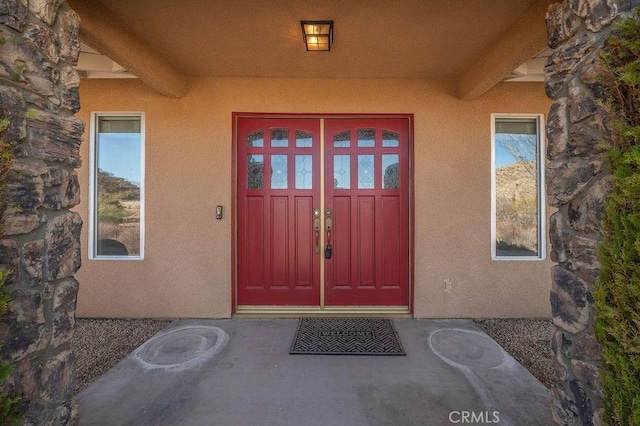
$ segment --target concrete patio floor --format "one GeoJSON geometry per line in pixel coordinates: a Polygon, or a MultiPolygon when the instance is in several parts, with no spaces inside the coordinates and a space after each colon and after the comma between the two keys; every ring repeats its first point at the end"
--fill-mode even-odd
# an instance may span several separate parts
{"type": "Polygon", "coordinates": [[[428,425],[479,424],[520,425],[552,425],[549,390],[534,377],[470,320],[392,320],[407,356],[358,356],[288,355],[298,320],[234,320],[179,320],[173,322],[81,392],[77,397],[80,425],[279,425],[428,425]]]}

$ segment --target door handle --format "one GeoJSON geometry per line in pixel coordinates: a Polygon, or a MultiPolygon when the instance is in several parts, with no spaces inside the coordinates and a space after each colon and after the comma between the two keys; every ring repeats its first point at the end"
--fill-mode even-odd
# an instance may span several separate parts
{"type": "Polygon", "coordinates": [[[325,224],[327,235],[327,245],[325,249],[325,259],[331,259],[332,255],[331,235],[332,231],[332,211],[329,207],[325,211],[326,220],[325,218],[325,224]]]}
{"type": "Polygon", "coordinates": [[[315,254],[319,254],[320,252],[319,242],[320,236],[320,231],[321,227],[320,222],[320,209],[316,208],[313,212],[314,220],[314,250],[315,254]]]}

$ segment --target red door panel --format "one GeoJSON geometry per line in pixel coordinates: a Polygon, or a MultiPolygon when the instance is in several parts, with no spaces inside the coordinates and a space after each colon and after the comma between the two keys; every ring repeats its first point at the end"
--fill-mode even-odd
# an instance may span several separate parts
{"type": "Polygon", "coordinates": [[[319,255],[314,254],[313,209],[319,207],[320,176],[319,159],[320,133],[319,120],[299,119],[283,119],[237,118],[237,207],[238,211],[237,270],[237,305],[279,306],[296,305],[319,306],[320,297],[319,272],[319,255]]]}
{"type": "Polygon", "coordinates": [[[334,210],[333,237],[335,244],[332,259],[325,261],[325,302],[327,306],[409,306],[409,213],[408,126],[407,119],[326,119],[325,124],[325,207],[334,210]]]}
{"type": "Polygon", "coordinates": [[[401,233],[397,231],[394,226],[402,222],[400,202],[400,197],[393,196],[389,197],[382,196],[382,213],[379,217],[379,223],[378,228],[382,230],[383,243],[379,254],[378,269],[383,278],[383,288],[402,288],[403,282],[402,278],[407,272],[406,268],[402,268],[402,264],[406,261],[402,257],[403,250],[402,243],[401,233]]]}
{"type": "Polygon", "coordinates": [[[291,269],[292,274],[291,279],[296,282],[298,287],[314,287],[314,280],[319,277],[314,272],[314,266],[317,267],[318,262],[314,260],[315,255],[313,250],[308,249],[314,246],[314,236],[308,231],[313,228],[313,216],[314,202],[313,197],[295,197],[296,206],[295,211],[295,217],[296,229],[294,234],[295,238],[295,244],[293,252],[295,269],[291,269]]]}

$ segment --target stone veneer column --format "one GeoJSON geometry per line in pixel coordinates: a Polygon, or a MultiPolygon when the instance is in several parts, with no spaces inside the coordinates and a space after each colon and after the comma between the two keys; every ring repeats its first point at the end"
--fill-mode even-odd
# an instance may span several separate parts
{"type": "Polygon", "coordinates": [[[600,347],[594,336],[593,288],[599,272],[598,249],[602,236],[603,199],[612,186],[611,174],[596,145],[609,133],[606,113],[598,106],[597,99],[603,95],[596,78],[602,72],[598,62],[599,52],[612,29],[611,22],[618,16],[640,6],[639,0],[568,0],[563,3],[550,6],[547,15],[548,45],[556,50],[546,65],[546,93],[554,102],[549,113],[547,124],[548,147],[547,188],[549,204],[559,209],[551,218],[549,230],[552,247],[551,259],[559,264],[552,268],[551,305],[555,329],[552,341],[558,380],[552,391],[553,416],[556,422],[563,425],[600,425],[602,420],[602,392],[599,381],[600,347]]]}
{"type": "Polygon", "coordinates": [[[0,242],[0,264],[12,271],[6,286],[13,296],[9,312],[0,325],[0,361],[15,364],[15,370],[5,387],[11,394],[21,394],[25,397],[26,425],[75,424],[76,410],[72,401],[74,374],[74,359],[70,344],[73,331],[78,283],[72,276],[80,266],[80,233],[82,222],[78,214],[68,210],[79,203],[79,184],[75,168],[80,167],[79,149],[85,124],[72,116],[79,108],[78,90],[79,78],[72,66],[77,62],[79,51],[79,17],[60,0],[0,0],[0,33],[4,38],[14,38],[0,47],[0,117],[10,118],[11,125],[1,138],[14,146],[15,164],[8,177],[7,207],[3,217],[5,236],[0,242]]]}

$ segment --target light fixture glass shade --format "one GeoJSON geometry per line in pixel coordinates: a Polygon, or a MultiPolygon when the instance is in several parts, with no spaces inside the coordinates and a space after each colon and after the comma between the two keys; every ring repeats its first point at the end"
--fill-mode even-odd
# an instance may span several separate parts
{"type": "Polygon", "coordinates": [[[330,51],[333,40],[333,21],[301,21],[303,36],[307,51],[330,51]]]}

